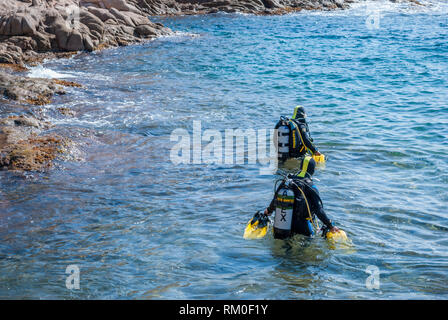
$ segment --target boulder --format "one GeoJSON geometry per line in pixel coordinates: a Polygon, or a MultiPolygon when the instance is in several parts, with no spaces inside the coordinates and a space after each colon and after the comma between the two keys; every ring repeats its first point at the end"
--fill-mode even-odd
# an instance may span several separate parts
{"type": "Polygon", "coordinates": [[[0,35],[9,36],[34,35],[37,27],[37,22],[32,17],[27,15],[23,13],[14,13],[8,17],[1,19],[0,30],[0,35]]]}
{"type": "Polygon", "coordinates": [[[97,17],[103,22],[105,22],[110,19],[115,20],[116,20],[115,16],[111,13],[110,12],[109,10],[100,8],[92,7],[88,7],[88,11],[90,12],[97,17]]]}
{"type": "Polygon", "coordinates": [[[86,1],[81,1],[81,4],[87,6],[91,5],[95,5],[97,7],[109,9],[113,8],[120,11],[127,11],[134,12],[138,14],[142,13],[134,6],[130,4],[124,0],[84,0],[86,1]]]}
{"type": "Polygon", "coordinates": [[[140,25],[135,28],[136,33],[141,36],[147,37],[148,36],[154,36],[158,34],[158,30],[153,27],[149,25],[140,25]]]}

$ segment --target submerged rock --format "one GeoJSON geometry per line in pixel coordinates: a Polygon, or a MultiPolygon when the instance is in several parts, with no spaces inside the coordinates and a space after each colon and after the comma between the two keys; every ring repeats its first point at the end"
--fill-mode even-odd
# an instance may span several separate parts
{"type": "MultiPolygon", "coordinates": [[[[32,171],[41,171],[52,166],[52,161],[57,157],[65,141],[62,138],[53,136],[34,136],[13,144],[8,144],[0,149],[0,168],[6,168],[9,170],[32,171]]],[[[0,134],[0,140],[1,138],[1,132],[0,134]]]]}
{"type": "Polygon", "coordinates": [[[4,169],[26,171],[40,171],[51,166],[53,161],[61,151],[67,140],[56,135],[41,135],[42,130],[48,129],[50,125],[33,117],[32,116],[11,116],[7,118],[0,119],[0,169],[4,169]]]}
{"type": "Polygon", "coordinates": [[[23,76],[4,73],[0,73],[0,95],[2,95],[9,99],[36,105],[42,105],[50,103],[54,94],[65,94],[65,92],[61,85],[59,85],[50,79],[28,78],[23,76]]]}
{"type": "Polygon", "coordinates": [[[71,108],[63,107],[58,107],[57,110],[58,110],[60,114],[65,115],[63,116],[74,117],[76,114],[76,112],[70,109],[71,108]]]}

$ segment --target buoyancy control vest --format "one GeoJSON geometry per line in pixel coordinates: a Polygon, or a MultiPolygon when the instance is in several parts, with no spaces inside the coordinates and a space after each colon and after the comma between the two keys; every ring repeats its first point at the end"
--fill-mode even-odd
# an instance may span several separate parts
{"type": "Polygon", "coordinates": [[[308,151],[302,137],[300,130],[300,124],[295,120],[291,119],[281,116],[279,121],[274,128],[277,130],[277,152],[279,161],[283,162],[290,158],[295,158],[299,157],[303,155],[308,151]]]}

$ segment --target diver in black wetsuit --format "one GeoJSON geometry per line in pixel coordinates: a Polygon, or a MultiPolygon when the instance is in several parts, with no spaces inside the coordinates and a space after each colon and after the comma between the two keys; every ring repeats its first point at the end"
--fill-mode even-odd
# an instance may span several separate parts
{"type": "Polygon", "coordinates": [[[309,128],[306,119],[306,114],[304,108],[301,106],[296,106],[294,112],[293,116],[291,119],[281,116],[275,127],[277,131],[277,138],[276,142],[277,144],[278,160],[282,163],[289,159],[298,158],[303,158],[306,154],[310,153],[314,156],[321,156],[321,154],[313,143],[313,139],[311,138],[309,128]]]}
{"type": "Polygon", "coordinates": [[[265,209],[264,214],[270,216],[275,209],[274,230],[274,237],[278,239],[284,239],[297,234],[301,234],[307,236],[312,236],[317,230],[317,225],[316,216],[322,221],[325,226],[323,229],[324,235],[329,231],[336,232],[340,230],[333,224],[326,214],[316,186],[313,183],[312,178],[316,163],[314,159],[310,156],[306,156],[302,161],[301,172],[296,175],[289,174],[287,179],[284,179],[276,190],[274,197],[268,208],[265,209]]]}
{"type": "Polygon", "coordinates": [[[294,112],[292,119],[297,125],[301,135],[301,140],[306,145],[301,147],[299,156],[304,156],[308,149],[312,155],[317,155],[317,156],[321,155],[317,148],[313,143],[313,139],[311,138],[308,124],[306,121],[306,115],[305,110],[303,106],[296,106],[294,112]]]}

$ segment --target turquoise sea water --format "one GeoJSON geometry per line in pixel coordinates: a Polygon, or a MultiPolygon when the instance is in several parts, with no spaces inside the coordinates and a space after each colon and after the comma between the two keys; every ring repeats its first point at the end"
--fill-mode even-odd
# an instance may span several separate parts
{"type": "Polygon", "coordinates": [[[119,48],[48,63],[32,72],[37,75],[62,77],[85,84],[86,90],[74,89],[41,111],[59,126],[54,129],[78,142],[73,161],[60,162],[52,172],[23,176],[0,171],[0,298],[73,299],[448,299],[448,139],[448,9],[441,3],[424,7],[380,2],[337,12],[309,12],[273,17],[225,14],[156,19],[179,33],[141,45],[119,48]],[[297,103],[306,106],[312,135],[320,150],[329,157],[326,167],[315,174],[327,214],[347,233],[353,242],[352,250],[331,250],[320,237],[308,242],[298,241],[290,250],[270,236],[256,242],[241,238],[246,223],[256,210],[266,207],[273,194],[274,175],[259,175],[260,164],[186,164],[175,166],[170,160],[170,135],[177,127],[192,132],[193,120],[201,120],[202,129],[273,128],[280,115],[290,115],[297,103]],[[66,266],[75,264],[80,268],[80,290],[66,289],[66,266]],[[379,269],[379,289],[367,288],[369,265],[379,269]],[[62,117],[55,109],[66,106],[77,112],[74,117],[62,117]]]}

